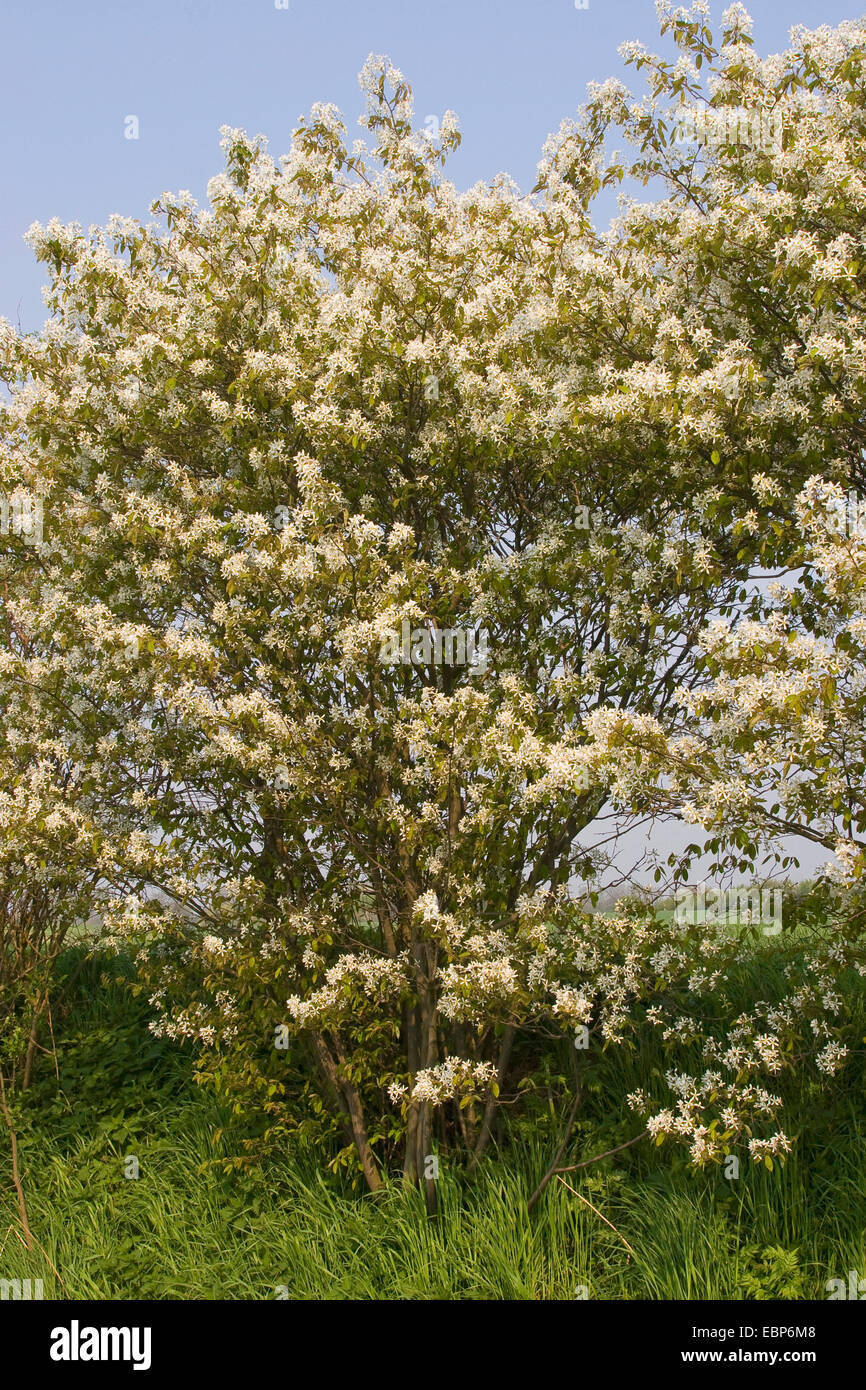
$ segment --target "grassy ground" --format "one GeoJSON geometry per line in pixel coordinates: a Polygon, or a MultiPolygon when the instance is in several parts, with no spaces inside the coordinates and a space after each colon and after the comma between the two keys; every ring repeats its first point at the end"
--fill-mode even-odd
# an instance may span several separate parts
{"type": "MultiPolygon", "coordinates": [[[[396,1182],[376,1197],[360,1196],[319,1170],[310,1156],[287,1153],[257,1171],[227,1174],[213,1164],[212,1134],[227,1117],[193,1081],[190,1056],[149,1036],[143,1010],[118,989],[93,988],[97,977],[85,973],[58,1035],[59,1082],[48,1063],[18,1114],[19,1142],[30,1224],[40,1248],[29,1255],[17,1240],[14,1189],[3,1177],[0,1272],[4,1278],[42,1278],[46,1298],[292,1299],[572,1299],[582,1294],[603,1299],[826,1298],[826,1280],[866,1269],[866,1200],[862,1180],[866,1150],[866,1107],[862,1091],[800,1097],[792,1112],[795,1153],[784,1168],[743,1167],[739,1181],[726,1181],[719,1170],[695,1177],[682,1159],[642,1144],[568,1178],[579,1197],[554,1180],[530,1216],[525,1201],[547,1166],[556,1138],[540,1109],[534,1123],[523,1123],[471,1181],[443,1160],[439,1185],[441,1217],[428,1222],[419,1195],[396,1182]],[[141,1168],[138,1179],[124,1176],[134,1154],[141,1168]]],[[[575,1133],[574,1157],[590,1157],[637,1128],[623,1100],[663,1059],[614,1050],[603,1059],[575,1133]]]]}

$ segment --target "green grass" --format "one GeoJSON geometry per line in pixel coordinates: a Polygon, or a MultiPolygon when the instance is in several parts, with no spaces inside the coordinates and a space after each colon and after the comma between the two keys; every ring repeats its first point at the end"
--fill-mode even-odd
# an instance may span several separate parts
{"type": "MultiPolygon", "coordinates": [[[[60,1085],[47,1063],[33,1090],[16,1111],[30,1225],[40,1248],[28,1254],[15,1236],[16,1206],[3,1149],[0,1276],[43,1279],[46,1298],[107,1299],[274,1299],[283,1286],[291,1299],[573,1299],[582,1284],[590,1297],[607,1299],[826,1298],[826,1280],[866,1269],[866,1200],[861,1179],[866,1151],[863,1091],[794,1097],[791,1131],[800,1137],[785,1167],[744,1166],[739,1181],[726,1181],[718,1169],[694,1176],[681,1153],[640,1145],[567,1177],[584,1201],[554,1179],[530,1215],[525,1204],[549,1162],[556,1140],[543,1111],[517,1125],[471,1180],[443,1155],[439,1182],[440,1216],[429,1221],[419,1194],[396,1180],[377,1196],[359,1195],[304,1154],[287,1150],[252,1171],[227,1173],[214,1164],[213,1131],[226,1123],[226,1114],[193,1080],[190,1054],[149,1036],[144,1011],[117,988],[96,988],[99,972],[84,973],[80,993],[57,1035],[60,1085]],[[123,1176],[129,1154],[141,1162],[138,1179],[123,1176]]],[[[636,1130],[623,1098],[662,1062],[662,1054],[635,1056],[614,1048],[601,1061],[575,1130],[572,1158],[593,1156],[636,1130]]]]}

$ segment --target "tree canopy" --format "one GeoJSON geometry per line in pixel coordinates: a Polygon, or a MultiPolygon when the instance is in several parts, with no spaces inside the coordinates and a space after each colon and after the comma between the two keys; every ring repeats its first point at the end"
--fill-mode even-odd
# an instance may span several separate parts
{"type": "MultiPolygon", "coordinates": [[[[116,216],[105,229],[34,225],[30,241],[49,272],[49,323],[36,335],[3,326],[0,484],[43,500],[44,539],[9,527],[0,554],[5,622],[0,637],[2,873],[52,895],[69,886],[115,935],[136,937],[160,1032],[204,1045],[203,1066],[230,1095],[254,1094],[278,1126],[289,1086],[303,1083],[314,1115],[330,1114],[371,1188],[397,1151],[408,1175],[424,1180],[436,1121],[479,1157],[521,1037],[586,1029],[603,1045],[648,1022],[678,1031],[742,946],[631,906],[603,918],[584,897],[600,864],[583,834],[612,805],[624,815],[685,813],[748,862],[767,833],[806,829],[818,813],[842,816],[827,844],[860,866],[862,789],[840,790],[839,777],[862,778],[862,617],[840,575],[863,558],[808,557],[801,531],[817,489],[864,489],[864,26],[794,32],[787,54],[759,60],[741,6],[727,11],[716,47],[700,6],[662,18],[679,51],[673,64],[631,45],[628,60],[649,82],[642,101],[610,81],[547,143],[530,197],[503,178],[459,192],[442,169],[460,134],[450,112],[436,137],[413,127],[410,87],[386,59],[371,57],[361,75],[369,142],[350,145],[338,111],[318,105],[277,162],[261,137],[224,129],[225,170],[208,185],[209,208],[165,193],[148,225],[116,216]],[[741,139],[743,123],[721,122],[725,138],[683,143],[682,112],[758,111],[773,139],[741,139]],[[795,639],[769,606],[757,569],[806,575],[794,604],[809,631],[795,639]],[[766,810],[767,768],[786,761],[783,777],[818,769],[787,819],[766,810]],[[647,183],[653,201],[628,198],[607,232],[592,223],[594,201],[606,187],[647,183]],[[485,641],[485,663],[440,658],[445,630],[485,641]],[[407,623],[410,659],[383,661],[383,648],[407,623]],[[828,748],[843,675],[845,736],[828,748]]],[[[679,1107],[654,1128],[686,1139],[699,1163],[747,1140],[758,1158],[786,1151],[762,1083],[803,1015],[794,1007],[706,1044],[713,1065],[700,1082],[673,1078],[679,1107]]],[[[826,1061],[836,1022],[815,1029],[826,1061]]]]}

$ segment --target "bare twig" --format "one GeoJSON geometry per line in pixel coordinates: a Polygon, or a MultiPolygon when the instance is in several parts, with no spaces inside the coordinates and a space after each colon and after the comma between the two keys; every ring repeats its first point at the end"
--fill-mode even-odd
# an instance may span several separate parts
{"type": "Polygon", "coordinates": [[[557,1165],[566,1147],[581,1098],[581,1091],[579,1085],[567,1120],[562,1140],[555,1154],[550,1167],[527,1203],[527,1211],[531,1211],[535,1203],[557,1170],[557,1165]]]}
{"type": "Polygon", "coordinates": [[[636,1257],[636,1253],[626,1239],[608,1219],[600,1212],[584,1197],[575,1189],[568,1184],[561,1176],[557,1175],[557,1180],[571,1192],[575,1196],[589,1207],[618,1237],[623,1243],[632,1255],[636,1257]]]}
{"type": "MultiPolygon", "coordinates": [[[[471,1172],[478,1164],[489,1141],[497,1105],[497,1097],[492,1091],[486,1103],[480,1132],[466,1171],[471,1172]]],[[[505,1027],[497,1069],[498,1088],[501,1093],[510,1059],[513,1042],[516,1030],[514,1025],[509,1024],[505,1027]]]]}
{"type": "MultiPolygon", "coordinates": [[[[26,1250],[27,1246],[23,1236],[12,1224],[7,1229],[2,1245],[0,1245],[0,1256],[3,1253],[10,1234],[14,1235],[26,1250]]],[[[36,1244],[54,1273],[61,1287],[66,1287],[55,1265],[46,1251],[39,1241],[34,1239],[36,1244]]]]}
{"type": "Polygon", "coordinates": [[[0,1108],[2,1108],[4,1119],[10,1135],[12,1162],[12,1176],[18,1199],[19,1216],[28,1251],[33,1251],[33,1238],[29,1228],[24,1193],[19,1170],[18,1159],[17,1139],[6,1100],[5,1086],[2,1071],[0,1071],[0,1108]]]}
{"type": "Polygon", "coordinates": [[[573,1165],[555,1169],[556,1173],[570,1172],[592,1164],[621,1151],[633,1145],[649,1135],[649,1131],[646,1130],[628,1141],[617,1147],[598,1155],[593,1158],[585,1160],[573,1165]]]}

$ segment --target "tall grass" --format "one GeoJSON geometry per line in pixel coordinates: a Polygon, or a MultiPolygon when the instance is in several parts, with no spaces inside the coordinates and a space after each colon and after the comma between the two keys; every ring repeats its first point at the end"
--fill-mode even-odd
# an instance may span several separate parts
{"type": "MultiPolygon", "coordinates": [[[[718,1168],[695,1176],[682,1155],[641,1145],[551,1182],[530,1214],[526,1202],[550,1162],[557,1138],[544,1123],[514,1125],[471,1179],[442,1155],[438,1220],[428,1220],[420,1194],[395,1179],[378,1195],[360,1195],[322,1169],[313,1155],[288,1148],[252,1170],[227,1173],[215,1160],[214,1133],[228,1118],[211,1096],[194,1085],[187,1056],[149,1036],[141,1012],[85,976],[83,997],[64,1022],[58,1053],[59,1083],[46,1066],[33,1094],[18,1107],[19,1143],[30,1225],[39,1247],[28,1253],[18,1240],[15,1195],[0,1167],[0,1278],[42,1278],[46,1297],[79,1299],[435,1299],[458,1300],[643,1299],[826,1298],[826,1280],[866,1269],[866,1200],[862,1180],[866,1150],[863,1094],[794,1098],[792,1131],[800,1138],[788,1163],[772,1171],[744,1163],[738,1181],[727,1181],[718,1168]],[[133,1155],[140,1165],[139,1177],[126,1177],[133,1155]]],[[[602,1059],[569,1153],[571,1163],[610,1147],[602,1116],[617,1116],[634,1130],[624,1097],[662,1063],[663,1056],[614,1049],[602,1059]]]]}

